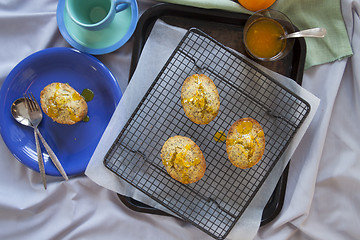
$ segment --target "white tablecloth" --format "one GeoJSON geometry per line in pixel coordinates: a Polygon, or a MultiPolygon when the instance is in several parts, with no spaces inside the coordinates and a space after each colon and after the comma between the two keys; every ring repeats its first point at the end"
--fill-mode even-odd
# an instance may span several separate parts
{"type": "MultiPolygon", "coordinates": [[[[360,131],[357,126],[360,121],[360,0],[342,0],[342,9],[354,53],[352,57],[308,69],[304,75],[303,86],[322,100],[315,118],[296,151],[291,161],[284,205],[278,217],[270,223],[260,228],[255,239],[359,239],[360,233],[360,147],[360,131]]],[[[47,177],[49,183],[46,192],[43,188],[39,174],[27,168],[14,158],[1,138],[0,146],[0,239],[184,239],[211,239],[207,235],[191,225],[169,217],[134,212],[122,204],[115,193],[99,186],[85,176],[78,176],[66,182],[57,177],[47,177]]],[[[69,46],[58,31],[55,15],[57,0],[22,1],[1,0],[0,5],[0,84],[2,84],[13,67],[26,56],[45,48],[59,46],[69,46]]],[[[132,40],[117,51],[98,57],[116,76],[122,90],[126,90],[132,47],[132,40]]],[[[148,0],[139,0],[140,13],[156,2],[148,0]]]]}

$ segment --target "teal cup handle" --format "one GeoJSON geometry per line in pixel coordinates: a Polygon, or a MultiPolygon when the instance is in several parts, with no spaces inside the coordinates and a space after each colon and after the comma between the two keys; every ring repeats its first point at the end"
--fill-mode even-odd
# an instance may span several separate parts
{"type": "Polygon", "coordinates": [[[115,15],[120,12],[130,7],[133,0],[66,0],[65,5],[66,10],[70,18],[77,24],[85,29],[94,31],[103,29],[110,25],[114,19],[115,15]]]}
{"type": "Polygon", "coordinates": [[[117,13],[122,11],[126,9],[130,6],[131,2],[132,1],[129,1],[117,0],[115,4],[116,5],[115,10],[117,13]]]}

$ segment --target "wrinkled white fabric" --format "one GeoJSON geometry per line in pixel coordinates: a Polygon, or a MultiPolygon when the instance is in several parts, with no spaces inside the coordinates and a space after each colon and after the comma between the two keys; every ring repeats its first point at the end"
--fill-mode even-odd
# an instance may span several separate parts
{"type": "MultiPolygon", "coordinates": [[[[354,57],[308,69],[304,75],[303,86],[322,100],[314,120],[291,161],[285,200],[283,208],[279,215],[274,221],[259,229],[256,239],[360,239],[360,193],[359,189],[360,155],[359,145],[360,133],[358,126],[360,119],[360,51],[360,0],[342,0],[342,10],[354,53],[354,57]]],[[[48,177],[48,189],[44,191],[39,174],[27,168],[13,157],[1,137],[0,145],[0,239],[194,239],[212,239],[191,225],[169,217],[134,212],[122,204],[115,193],[99,186],[84,176],[75,177],[66,182],[57,177],[48,177]]],[[[63,46],[70,47],[57,30],[56,15],[57,0],[24,1],[20,0],[0,0],[0,87],[13,67],[26,56],[48,47],[63,46]]],[[[113,73],[119,82],[122,91],[126,90],[133,38],[128,43],[115,52],[98,57],[113,73]]],[[[141,13],[156,2],[149,0],[138,0],[141,13]]]]}
{"type": "Polygon", "coordinates": [[[360,150],[359,146],[360,132],[357,128],[360,118],[360,48],[360,1],[342,0],[342,9],[354,53],[353,57],[332,63],[323,65],[309,69],[304,75],[303,86],[321,99],[321,103],[315,119],[293,157],[291,162],[287,190],[283,210],[276,220],[267,226],[261,228],[256,239],[360,239],[360,210],[359,206],[360,198],[360,150]]]}

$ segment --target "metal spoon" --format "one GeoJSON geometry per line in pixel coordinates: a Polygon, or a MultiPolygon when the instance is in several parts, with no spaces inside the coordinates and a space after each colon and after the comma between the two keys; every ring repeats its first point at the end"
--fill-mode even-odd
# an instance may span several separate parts
{"type": "MultiPolygon", "coordinates": [[[[12,114],[15,119],[16,120],[23,125],[33,127],[31,123],[28,108],[27,109],[25,98],[22,98],[15,100],[16,101],[12,104],[11,111],[12,114]]],[[[46,189],[47,187],[45,173],[44,164],[42,155],[40,147],[37,133],[34,128],[34,133],[36,145],[37,154],[39,169],[44,187],[46,189]]]]}
{"type": "Polygon", "coordinates": [[[300,31],[285,35],[280,37],[280,39],[292,38],[303,37],[310,37],[323,38],[326,34],[326,29],[324,28],[311,28],[313,29],[309,29],[300,31]]]}
{"type": "MultiPolygon", "coordinates": [[[[29,126],[32,127],[31,123],[30,122],[30,118],[26,105],[25,100],[24,98],[20,98],[16,100],[15,100],[13,104],[12,103],[11,111],[12,115],[16,121],[25,126],[29,126]]],[[[48,145],[38,129],[37,128],[37,133],[40,138],[40,139],[48,153],[52,161],[61,174],[65,179],[65,180],[69,180],[65,172],[55,154],[48,145]]]]}

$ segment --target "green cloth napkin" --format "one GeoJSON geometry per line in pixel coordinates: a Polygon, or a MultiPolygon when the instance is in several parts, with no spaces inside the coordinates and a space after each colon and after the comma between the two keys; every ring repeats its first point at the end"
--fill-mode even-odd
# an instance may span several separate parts
{"type": "MultiPolygon", "coordinates": [[[[323,27],[327,29],[327,34],[323,39],[309,38],[305,38],[307,50],[305,65],[305,70],[313,66],[331,62],[351,56],[353,54],[346,28],[342,15],[341,8],[341,4],[340,0],[278,0],[270,7],[284,13],[289,17],[295,26],[301,30],[316,27],[323,27]]],[[[251,12],[242,7],[239,3],[231,0],[156,0],[158,1],[210,9],[220,9],[234,12],[238,12],[251,14],[254,12],[251,12]]]]}

